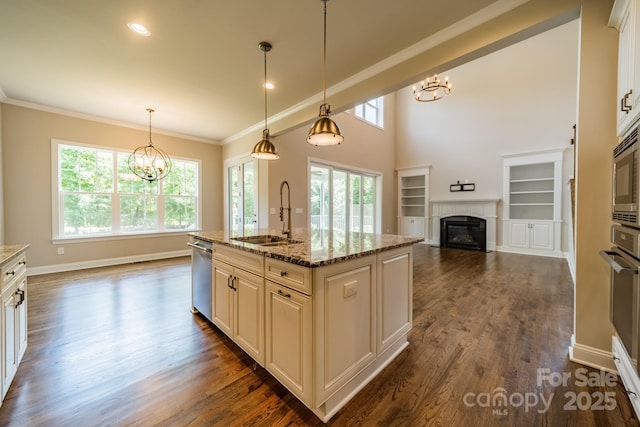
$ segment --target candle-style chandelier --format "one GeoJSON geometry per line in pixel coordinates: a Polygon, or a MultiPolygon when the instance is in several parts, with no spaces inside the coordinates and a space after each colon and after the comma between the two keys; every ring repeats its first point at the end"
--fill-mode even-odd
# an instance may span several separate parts
{"type": "Polygon", "coordinates": [[[170,157],[162,150],[152,145],[151,130],[151,115],[155,110],[148,108],[146,109],[149,113],[149,145],[137,147],[129,157],[128,162],[129,169],[137,176],[147,181],[153,182],[164,178],[171,172],[172,164],[170,157]]]}
{"type": "Polygon", "coordinates": [[[430,102],[438,100],[447,95],[451,92],[451,84],[446,76],[445,79],[444,84],[440,79],[437,74],[430,78],[427,78],[420,82],[420,88],[413,86],[413,90],[414,98],[419,102],[430,102]]]}

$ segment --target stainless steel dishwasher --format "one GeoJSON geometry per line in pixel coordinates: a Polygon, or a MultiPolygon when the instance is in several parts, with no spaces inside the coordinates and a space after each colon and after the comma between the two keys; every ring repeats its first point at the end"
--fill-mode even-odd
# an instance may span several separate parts
{"type": "Polygon", "coordinates": [[[199,312],[210,321],[212,321],[212,243],[199,239],[195,239],[187,244],[192,247],[192,312],[199,312]]]}

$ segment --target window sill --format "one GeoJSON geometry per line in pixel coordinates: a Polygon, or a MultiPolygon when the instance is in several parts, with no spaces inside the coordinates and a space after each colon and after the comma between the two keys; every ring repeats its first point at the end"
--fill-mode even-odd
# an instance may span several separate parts
{"type": "Polygon", "coordinates": [[[113,235],[99,235],[83,237],[75,237],[53,238],[51,241],[53,245],[63,244],[82,243],[116,240],[128,240],[144,238],[171,237],[181,235],[186,235],[191,232],[197,231],[197,229],[192,229],[188,230],[184,230],[167,232],[138,233],[113,235]]]}

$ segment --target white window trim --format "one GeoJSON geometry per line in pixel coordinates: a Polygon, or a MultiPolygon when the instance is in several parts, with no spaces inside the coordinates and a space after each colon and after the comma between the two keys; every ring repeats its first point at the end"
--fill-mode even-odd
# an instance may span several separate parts
{"type": "Polygon", "coordinates": [[[186,230],[178,230],[139,232],[114,233],[102,235],[74,236],[65,237],[60,235],[61,220],[60,213],[59,175],[58,150],[59,145],[68,145],[100,150],[116,152],[126,152],[126,149],[114,147],[89,144],[66,140],[57,139],[51,138],[51,160],[52,164],[51,175],[52,215],[52,238],[51,242],[54,244],[65,243],[78,243],[113,240],[158,237],[164,237],[172,235],[185,235],[190,232],[196,231],[202,229],[202,161],[198,159],[194,159],[175,156],[170,156],[174,159],[198,163],[198,189],[196,205],[196,225],[194,229],[186,230]]]}
{"type": "Polygon", "coordinates": [[[307,191],[307,213],[306,218],[307,230],[311,229],[310,219],[311,205],[311,196],[309,192],[311,184],[311,169],[312,165],[327,166],[327,167],[344,171],[376,176],[376,179],[375,210],[374,233],[381,234],[382,226],[382,191],[384,180],[384,175],[382,172],[370,169],[367,169],[313,157],[307,157],[307,181],[306,185],[307,191]]]}
{"type": "Polygon", "coordinates": [[[383,117],[380,117],[383,123],[381,126],[377,122],[375,123],[370,121],[356,114],[356,109],[358,106],[367,104],[370,100],[364,102],[356,105],[352,110],[353,117],[371,126],[381,130],[384,130],[384,96],[380,96],[372,99],[378,99],[378,98],[382,99],[383,105],[381,113],[380,108],[376,107],[378,113],[383,117]]]}

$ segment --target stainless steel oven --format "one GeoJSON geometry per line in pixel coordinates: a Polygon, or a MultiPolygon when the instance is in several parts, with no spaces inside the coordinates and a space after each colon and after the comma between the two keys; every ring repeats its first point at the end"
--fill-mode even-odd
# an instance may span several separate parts
{"type": "Polygon", "coordinates": [[[640,175],[638,169],[639,158],[638,141],[638,128],[634,128],[613,151],[613,186],[612,219],[616,222],[636,227],[640,227],[639,201],[640,181],[640,175]]]}
{"type": "Polygon", "coordinates": [[[601,256],[607,261],[611,268],[610,301],[610,319],[619,337],[632,360],[636,369],[640,374],[640,367],[638,363],[638,357],[640,353],[640,239],[640,230],[613,224],[612,229],[612,241],[617,245],[609,250],[600,252],[601,256]]]}

